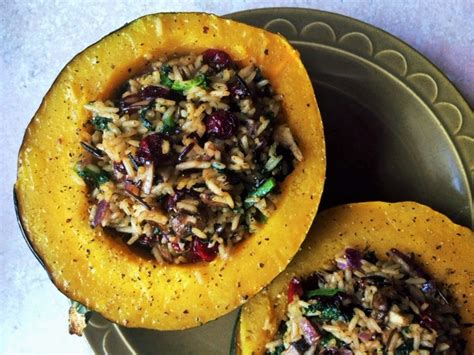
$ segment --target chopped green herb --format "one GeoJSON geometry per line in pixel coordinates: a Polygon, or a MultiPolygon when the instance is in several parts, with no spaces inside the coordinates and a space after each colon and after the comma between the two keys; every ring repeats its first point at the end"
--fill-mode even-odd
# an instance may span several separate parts
{"type": "Polygon", "coordinates": [[[86,183],[86,184],[92,187],[98,187],[103,184],[109,181],[109,177],[107,173],[96,166],[91,164],[84,166],[78,163],[75,167],[76,172],[86,183]]]}
{"type": "Polygon", "coordinates": [[[172,83],[171,89],[177,91],[185,91],[195,87],[200,86],[206,88],[208,88],[207,81],[207,77],[202,73],[198,73],[195,78],[188,80],[184,81],[180,81],[176,80],[172,83]]]}
{"type": "Polygon", "coordinates": [[[276,186],[276,181],[274,177],[268,179],[256,189],[248,195],[244,202],[244,207],[247,209],[254,205],[257,201],[257,198],[260,198],[265,196],[269,194],[276,186]]]}
{"type": "Polygon", "coordinates": [[[304,316],[315,317],[318,319],[323,321],[340,320],[347,320],[346,315],[335,305],[322,302],[316,302],[318,303],[311,304],[307,307],[303,309],[304,316]]]}
{"type": "Polygon", "coordinates": [[[343,314],[339,308],[333,306],[329,306],[325,308],[321,311],[321,316],[320,316],[323,321],[338,320],[342,320],[347,321],[347,317],[343,314]]]}
{"type": "Polygon", "coordinates": [[[171,71],[171,67],[168,65],[163,65],[160,69],[160,84],[170,88],[173,86],[174,81],[169,78],[169,75],[171,71]]]}
{"type": "Polygon", "coordinates": [[[163,133],[173,133],[176,127],[176,123],[174,119],[173,115],[168,114],[164,114],[162,118],[163,125],[162,130],[163,133]]]}
{"type": "Polygon", "coordinates": [[[318,296],[326,296],[331,297],[335,295],[339,292],[341,292],[341,290],[340,289],[328,288],[321,288],[319,289],[318,289],[310,291],[307,292],[307,297],[310,298],[318,296]]]}
{"type": "Polygon", "coordinates": [[[112,119],[105,117],[100,116],[96,116],[92,119],[92,123],[95,127],[97,131],[98,130],[103,131],[108,130],[108,123],[112,122],[112,119]]]}
{"type": "Polygon", "coordinates": [[[140,118],[140,120],[145,128],[149,131],[152,131],[153,129],[153,123],[149,120],[146,118],[147,112],[152,108],[148,106],[148,107],[141,109],[139,114],[140,118]]]}
{"type": "Polygon", "coordinates": [[[252,194],[253,196],[260,197],[260,198],[265,196],[269,194],[276,186],[276,181],[274,177],[268,179],[255,190],[252,194]]]}
{"type": "Polygon", "coordinates": [[[156,235],[157,235],[161,236],[162,234],[162,232],[160,228],[159,227],[155,227],[153,230],[153,234],[156,235]]]}

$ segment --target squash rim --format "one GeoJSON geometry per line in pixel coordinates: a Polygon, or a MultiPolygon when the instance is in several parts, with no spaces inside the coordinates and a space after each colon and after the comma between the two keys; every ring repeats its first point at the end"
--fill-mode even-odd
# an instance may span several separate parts
{"type": "MultiPolygon", "coordinates": [[[[20,229],[27,244],[32,252],[48,274],[53,283],[60,292],[72,299],[75,299],[67,290],[63,290],[58,284],[59,281],[52,276],[54,268],[45,261],[44,257],[35,242],[31,236],[32,231],[28,229],[28,224],[25,220],[26,212],[22,206],[22,201],[21,192],[19,188],[20,180],[21,156],[27,147],[27,139],[33,139],[34,133],[30,137],[28,132],[35,119],[40,116],[40,112],[60,81],[70,65],[80,58],[90,48],[94,48],[106,38],[113,36],[115,34],[144,19],[165,16],[186,16],[191,15],[204,16],[205,20],[229,21],[240,26],[256,29],[255,27],[207,13],[193,12],[168,12],[164,13],[155,13],[142,16],[124,25],[101,38],[97,41],[82,50],[66,63],[57,76],[44,96],[37,110],[25,130],[19,150],[17,162],[17,176],[13,191],[13,196],[16,214],[20,229]]],[[[319,164],[318,168],[322,173],[322,181],[318,183],[318,191],[314,190],[310,192],[314,198],[313,202],[314,206],[311,215],[311,222],[315,215],[321,199],[325,178],[326,164],[324,134],[322,123],[310,79],[308,74],[305,70],[305,75],[311,91],[312,100],[316,104],[315,113],[319,117],[313,117],[318,119],[316,123],[320,131],[315,132],[318,137],[322,155],[318,157],[319,164]]],[[[165,330],[182,329],[194,327],[222,316],[239,306],[239,304],[235,304],[227,311],[210,318],[199,324],[187,325],[183,328],[179,327],[163,328],[157,328],[146,325],[127,325],[134,327],[142,327],[154,329],[161,329],[165,330]]],[[[296,50],[289,43],[286,39],[279,35],[269,34],[279,40],[284,42],[286,51],[293,50],[296,54],[296,50]]],[[[301,236],[306,236],[308,230],[309,230],[311,223],[307,223],[301,236]]],[[[98,312],[103,316],[113,322],[117,321],[101,312],[98,312]]],[[[280,271],[271,278],[267,278],[267,283],[280,272],[284,269],[280,266],[280,271]]],[[[258,32],[270,33],[270,32],[257,28],[258,32]]],[[[264,288],[266,284],[259,284],[258,289],[264,288]]],[[[304,237],[302,237],[299,244],[303,243],[304,237]]],[[[248,239],[254,239],[255,233],[248,239]]]]}
{"type": "MultiPolygon", "coordinates": [[[[282,284],[280,283],[290,276],[305,277],[309,268],[313,272],[317,271],[317,267],[322,267],[322,262],[315,268],[306,266],[307,254],[305,260],[299,259],[298,256],[301,252],[306,254],[312,249],[320,244],[317,231],[318,221],[322,218],[323,229],[332,223],[345,225],[345,221],[341,219],[333,219],[329,222],[329,217],[333,216],[333,212],[339,212],[345,209],[360,208],[358,207],[366,208],[370,213],[370,209],[377,210],[381,210],[386,213],[388,208],[393,208],[393,206],[399,206],[403,208],[408,205],[413,208],[422,209],[425,216],[428,211],[430,216],[445,220],[447,224],[465,232],[464,237],[457,231],[457,237],[461,238],[463,245],[469,247],[469,250],[474,251],[474,231],[468,227],[454,223],[450,218],[426,205],[413,201],[401,201],[395,202],[373,201],[350,203],[334,206],[319,212],[299,252],[288,265],[286,270],[277,276],[264,290],[254,296],[249,302],[242,306],[234,326],[230,350],[231,354],[248,354],[243,352],[240,341],[244,337],[242,328],[242,316],[252,310],[245,309],[253,305],[252,300],[258,299],[267,302],[275,307],[278,302],[280,307],[287,302],[287,296],[286,292],[287,282],[282,284]],[[295,270],[297,266],[304,268],[305,272],[301,272],[299,268],[295,270]],[[283,299],[283,303],[275,299],[275,295],[278,299],[283,299]]],[[[467,315],[474,319],[474,305],[469,304],[469,295],[461,292],[468,292],[469,287],[465,286],[460,293],[457,283],[452,282],[452,279],[439,281],[447,276],[445,275],[439,275],[438,271],[428,270],[428,274],[435,280],[447,285],[450,289],[450,296],[453,297],[457,304],[457,310],[459,315],[464,311],[464,307],[468,308],[467,315]]],[[[468,341],[474,339],[474,331],[466,327],[462,337],[466,342],[468,351],[474,344],[470,344],[468,341]]],[[[370,247],[379,243],[379,239],[376,239],[376,234],[369,237],[364,236],[364,241],[360,243],[365,243],[366,247],[370,247]]],[[[424,270],[426,270],[426,266],[431,267],[435,262],[431,260],[425,263],[417,254],[416,259],[417,264],[422,265],[424,270]]],[[[421,238],[428,245],[434,245],[439,243],[438,239],[421,238]]],[[[274,308],[275,315],[270,315],[271,319],[281,319],[281,313],[279,308],[274,308]]],[[[347,242],[348,237],[345,233],[344,237],[340,235],[336,243],[343,242],[347,246],[351,246],[347,242]]],[[[461,271],[474,276],[474,267],[472,266],[461,271]]],[[[348,220],[352,222],[361,220],[360,213],[358,209],[359,214],[358,217],[351,216],[348,220]]],[[[323,236],[323,242],[327,244],[334,244],[329,241],[328,233],[323,236]]],[[[410,248],[411,241],[405,242],[404,240],[403,244],[406,249],[410,248]]],[[[332,255],[324,256],[325,261],[333,259],[336,254],[332,255]]],[[[453,264],[452,259],[446,262],[445,267],[448,267],[453,264]]],[[[340,252],[342,250],[330,248],[331,252],[340,252]]],[[[470,296],[474,295],[474,286],[471,286],[471,291],[470,296]]],[[[258,336],[265,337],[269,335],[266,333],[260,333],[258,336]]],[[[368,222],[369,220],[368,215],[362,217],[368,222]]],[[[252,349],[252,355],[257,354],[256,350],[252,349]]],[[[466,323],[464,316],[460,324],[466,323]]],[[[409,233],[408,229],[403,231],[405,235],[409,233]]],[[[465,259],[463,265],[469,266],[465,259]]],[[[400,250],[407,253],[410,250],[400,250]]],[[[255,306],[254,310],[259,308],[259,306],[255,306]]],[[[377,231],[378,234],[385,232],[377,231]]],[[[400,207],[397,212],[400,213],[400,207]]],[[[460,270],[452,269],[458,271],[458,275],[460,270]]],[[[332,235],[333,239],[336,235],[332,235]]],[[[379,250],[379,255],[382,255],[379,250]]]]}

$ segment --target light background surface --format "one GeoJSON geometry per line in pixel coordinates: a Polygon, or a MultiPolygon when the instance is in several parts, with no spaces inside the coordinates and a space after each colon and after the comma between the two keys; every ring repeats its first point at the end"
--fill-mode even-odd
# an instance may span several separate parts
{"type": "Polygon", "coordinates": [[[1,243],[0,248],[0,302],[2,313],[0,317],[0,353],[91,353],[85,339],[69,336],[67,329],[68,300],[56,290],[25,244],[18,229],[12,201],[12,190],[16,174],[16,157],[25,128],[57,74],[72,57],[86,47],[125,23],[148,13],[171,11],[197,11],[223,14],[246,9],[279,6],[307,7],[344,14],[372,24],[402,39],[426,56],[445,73],[463,94],[472,108],[474,100],[474,0],[427,0],[423,1],[379,0],[346,1],[342,0],[284,1],[268,0],[234,1],[148,1],[18,1],[0,0],[0,136],[2,146],[0,164],[1,199],[0,218],[1,243]]]}

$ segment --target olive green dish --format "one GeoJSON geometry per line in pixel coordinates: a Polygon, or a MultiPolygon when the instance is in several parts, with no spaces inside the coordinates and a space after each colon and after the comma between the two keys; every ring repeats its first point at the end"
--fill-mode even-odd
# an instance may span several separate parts
{"type": "MultiPolygon", "coordinates": [[[[304,63],[312,79],[325,127],[328,169],[322,208],[344,203],[373,200],[397,201],[412,200],[425,204],[449,216],[454,222],[470,227],[474,225],[473,193],[474,183],[474,119],[472,110],[457,90],[440,71],[425,58],[402,41],[379,29],[348,17],[310,9],[273,8],[246,11],[227,15],[232,19],[281,33],[300,51],[304,63]]],[[[225,354],[229,352],[233,327],[237,315],[236,311],[224,317],[198,328],[177,332],[161,332],[138,329],[124,329],[94,314],[86,331],[86,336],[94,352],[100,354],[108,353],[211,354],[225,354]]]]}

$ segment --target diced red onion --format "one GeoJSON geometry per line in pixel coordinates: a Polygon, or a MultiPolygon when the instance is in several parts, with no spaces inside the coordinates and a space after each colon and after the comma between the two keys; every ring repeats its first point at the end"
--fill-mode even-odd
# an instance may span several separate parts
{"type": "Polygon", "coordinates": [[[339,269],[344,270],[348,269],[349,267],[349,265],[346,259],[340,259],[336,261],[336,264],[339,269]]]}
{"type": "Polygon", "coordinates": [[[107,201],[103,200],[101,200],[98,204],[96,210],[94,218],[92,223],[92,227],[94,227],[94,228],[99,225],[100,225],[104,218],[109,207],[109,203],[107,201]]]}
{"type": "Polygon", "coordinates": [[[368,332],[362,332],[358,334],[359,339],[363,341],[363,342],[367,342],[371,340],[372,336],[372,334],[368,332]]]}
{"type": "Polygon", "coordinates": [[[282,355],[301,355],[299,351],[293,346],[290,346],[289,348],[282,353],[282,355]]]}
{"type": "Polygon", "coordinates": [[[321,340],[321,336],[315,328],[308,319],[304,318],[303,317],[300,321],[299,326],[303,334],[303,336],[306,342],[312,346],[313,345],[318,345],[320,338],[321,340]]]}
{"type": "Polygon", "coordinates": [[[361,261],[362,257],[361,252],[353,248],[346,248],[345,251],[345,257],[347,261],[349,267],[353,269],[357,269],[361,267],[361,261]]]}

